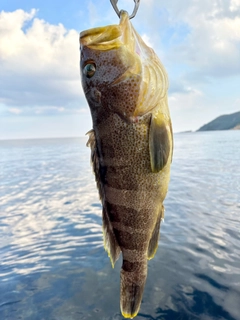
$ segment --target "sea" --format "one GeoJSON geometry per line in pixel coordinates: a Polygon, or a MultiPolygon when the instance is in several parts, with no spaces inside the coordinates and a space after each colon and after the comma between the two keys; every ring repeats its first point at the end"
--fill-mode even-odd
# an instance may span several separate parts
{"type": "MultiPolygon", "coordinates": [[[[86,146],[86,138],[19,140],[0,141],[0,320],[123,320],[119,309],[121,256],[113,270],[103,246],[101,210],[101,206],[90,162],[90,150],[86,146]]],[[[141,308],[136,320],[152,319],[157,320],[240,320],[240,131],[216,131],[175,134],[174,153],[168,194],[165,200],[165,219],[161,226],[161,232],[158,250],[154,258],[148,262],[148,275],[141,308]]]]}

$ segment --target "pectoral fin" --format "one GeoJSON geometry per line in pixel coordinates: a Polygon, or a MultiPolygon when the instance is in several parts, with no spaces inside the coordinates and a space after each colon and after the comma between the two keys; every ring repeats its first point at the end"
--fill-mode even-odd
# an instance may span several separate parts
{"type": "Polygon", "coordinates": [[[152,259],[154,257],[158,247],[159,236],[160,232],[160,227],[161,221],[164,217],[164,206],[162,206],[160,213],[159,211],[158,219],[157,219],[155,227],[153,231],[151,239],[149,243],[148,252],[148,260],[152,259]]]}
{"type": "Polygon", "coordinates": [[[150,157],[151,165],[152,172],[159,172],[164,168],[168,161],[172,148],[172,139],[171,122],[165,119],[163,113],[156,116],[152,116],[150,125],[149,142],[150,157]]]}

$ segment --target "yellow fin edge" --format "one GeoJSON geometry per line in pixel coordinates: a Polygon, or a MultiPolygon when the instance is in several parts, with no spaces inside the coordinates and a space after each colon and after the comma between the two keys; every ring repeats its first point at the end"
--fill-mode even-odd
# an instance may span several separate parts
{"type": "Polygon", "coordinates": [[[110,251],[107,246],[106,243],[105,237],[105,233],[103,229],[103,244],[104,248],[107,253],[111,263],[113,270],[115,265],[110,253],[110,251]]]}
{"type": "Polygon", "coordinates": [[[128,318],[132,319],[137,316],[138,312],[138,311],[132,315],[131,314],[123,313],[122,311],[122,314],[124,318],[128,318]]]}
{"type": "Polygon", "coordinates": [[[155,249],[154,248],[154,252],[150,257],[146,258],[149,260],[153,259],[157,251],[158,247],[158,242],[157,245],[155,249]]]}

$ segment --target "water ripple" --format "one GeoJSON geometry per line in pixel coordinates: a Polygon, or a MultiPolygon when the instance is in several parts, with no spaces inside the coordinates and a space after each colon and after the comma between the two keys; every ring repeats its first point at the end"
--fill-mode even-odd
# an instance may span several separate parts
{"type": "MultiPolygon", "coordinates": [[[[2,237],[0,244],[0,319],[9,320],[21,319],[28,320],[41,320],[46,319],[59,320],[100,319],[113,320],[122,319],[119,310],[119,275],[121,261],[112,269],[102,243],[102,230],[101,207],[89,161],[89,150],[85,147],[86,139],[40,140],[1,142],[0,175],[0,230],[2,237]]],[[[162,225],[159,249],[154,259],[149,262],[149,272],[141,309],[138,319],[160,319],[164,320],[185,319],[212,319],[239,320],[240,282],[240,235],[239,231],[240,219],[240,174],[239,170],[240,148],[239,132],[227,132],[225,133],[201,133],[176,135],[174,155],[169,193],[165,202],[165,221],[162,225]],[[228,152],[222,152],[223,148],[227,148],[228,152]]]]}

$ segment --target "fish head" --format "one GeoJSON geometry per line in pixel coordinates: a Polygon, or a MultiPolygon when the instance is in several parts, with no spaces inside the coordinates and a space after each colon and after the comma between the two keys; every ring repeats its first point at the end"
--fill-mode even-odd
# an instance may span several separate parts
{"type": "Polygon", "coordinates": [[[152,49],[145,44],[133,27],[129,19],[127,12],[121,11],[119,24],[90,29],[80,33],[80,50],[81,54],[80,61],[80,65],[81,79],[84,92],[92,113],[93,123],[102,112],[112,111],[116,113],[121,117],[130,121],[146,113],[156,105],[156,101],[151,101],[151,97],[156,100],[162,92],[156,89],[157,78],[154,64],[159,61],[152,49]]]}
{"type": "Polygon", "coordinates": [[[111,110],[117,113],[121,116],[128,118],[132,116],[136,107],[139,95],[141,79],[141,61],[139,56],[135,51],[135,42],[132,31],[132,27],[127,12],[122,12],[119,25],[112,25],[105,27],[96,28],[84,31],[80,35],[80,40],[81,58],[80,63],[81,77],[83,89],[92,112],[100,107],[106,110],[111,110]]]}

